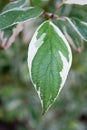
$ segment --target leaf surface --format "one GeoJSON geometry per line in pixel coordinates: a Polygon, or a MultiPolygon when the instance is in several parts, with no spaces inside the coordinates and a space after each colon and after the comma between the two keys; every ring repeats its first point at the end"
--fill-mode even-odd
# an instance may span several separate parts
{"type": "Polygon", "coordinates": [[[13,25],[12,27],[7,28],[3,30],[3,28],[0,32],[0,39],[1,45],[0,43],[0,48],[5,50],[8,49],[15,40],[17,35],[23,30],[23,23],[21,23],[17,25],[13,25]]]}
{"type": "Polygon", "coordinates": [[[19,22],[24,22],[31,19],[38,17],[43,13],[43,9],[42,9],[38,7],[31,7],[22,9],[9,10],[7,11],[2,13],[1,15],[0,13],[0,30],[6,28],[7,28],[16,24],[21,23],[19,22]]]}
{"type": "Polygon", "coordinates": [[[3,12],[9,10],[16,8],[21,8],[25,6],[26,4],[26,0],[19,0],[17,1],[11,2],[6,5],[3,9],[3,12]]]}
{"type": "Polygon", "coordinates": [[[30,43],[28,53],[28,63],[30,75],[31,78],[35,88],[41,100],[43,111],[44,114],[51,105],[52,105],[63,86],[67,77],[67,75],[71,65],[72,59],[71,49],[70,48],[67,41],[62,33],[52,22],[47,21],[40,25],[40,26],[35,33],[30,43]]]}
{"type": "Polygon", "coordinates": [[[74,18],[66,18],[68,21],[77,32],[81,37],[83,39],[87,41],[87,23],[83,21],[78,20],[80,19],[74,18]]]}

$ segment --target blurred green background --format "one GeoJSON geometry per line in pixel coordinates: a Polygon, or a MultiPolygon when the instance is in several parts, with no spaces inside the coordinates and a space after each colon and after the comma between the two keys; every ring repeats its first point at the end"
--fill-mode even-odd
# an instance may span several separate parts
{"type": "MultiPolygon", "coordinates": [[[[4,50],[0,50],[0,130],[87,130],[87,43],[83,43],[85,44],[83,52],[81,54],[77,54],[73,49],[73,60],[72,67],[68,76],[68,78],[62,91],[57,99],[53,105],[49,110],[44,116],[42,116],[41,111],[41,106],[40,101],[36,92],[30,80],[28,68],[27,63],[27,58],[28,46],[32,36],[34,32],[43,19],[44,18],[38,18],[40,19],[33,20],[29,22],[25,22],[24,29],[16,39],[15,41],[9,49],[5,51],[4,50]]],[[[57,13],[60,15],[70,16],[77,17],[82,20],[87,21],[87,6],[80,6],[72,5],[74,6],[66,5],[57,13]]],[[[42,0],[32,0],[32,5],[37,5],[42,7],[47,11],[52,12],[60,2],[59,0],[46,0],[48,1],[42,0]]],[[[0,12],[4,6],[10,1],[7,0],[0,0],[0,12]]]]}

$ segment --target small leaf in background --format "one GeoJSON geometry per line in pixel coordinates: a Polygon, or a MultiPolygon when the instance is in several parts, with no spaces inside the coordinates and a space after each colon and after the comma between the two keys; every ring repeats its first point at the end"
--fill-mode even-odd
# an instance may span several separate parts
{"type": "Polygon", "coordinates": [[[78,20],[80,19],[74,18],[66,18],[67,20],[77,32],[82,38],[83,39],[87,41],[87,23],[83,21],[78,20]]]}
{"type": "Polygon", "coordinates": [[[82,21],[83,21],[87,22],[87,5],[83,6],[79,5],[75,5],[69,6],[69,5],[67,6],[71,7],[70,13],[69,13],[68,17],[71,18],[77,18],[81,20],[82,21]],[[78,10],[79,10],[79,11],[78,12],[78,10]]]}
{"type": "Polygon", "coordinates": [[[28,53],[28,63],[30,75],[35,88],[41,100],[42,105],[43,109],[43,115],[47,110],[53,103],[57,97],[63,86],[67,77],[68,73],[69,70],[71,65],[72,59],[71,49],[70,48],[67,41],[62,33],[52,22],[48,21],[46,21],[38,28],[33,37],[30,43],[28,53]]]}
{"type": "Polygon", "coordinates": [[[26,0],[19,0],[17,1],[11,2],[6,5],[3,9],[3,12],[9,10],[16,8],[21,8],[25,6],[26,4],[26,0]]]}
{"type": "Polygon", "coordinates": [[[87,0],[64,0],[64,3],[69,4],[76,4],[83,5],[87,4],[87,0]]]}
{"type": "Polygon", "coordinates": [[[10,27],[6,29],[0,31],[0,41],[1,43],[0,48],[5,50],[8,49],[15,40],[17,35],[23,30],[23,23],[21,23],[15,26],[10,27]]]}
{"type": "Polygon", "coordinates": [[[24,22],[33,18],[39,17],[43,12],[43,9],[42,9],[38,7],[31,7],[33,8],[30,7],[28,8],[21,9],[9,10],[0,14],[0,30],[3,29],[10,27],[21,22],[24,22]]]}
{"type": "Polygon", "coordinates": [[[39,16],[43,11],[42,9],[35,7],[36,8],[21,9],[17,9],[11,10],[4,12],[0,15],[0,45],[1,43],[0,48],[3,49],[8,49],[13,42],[14,42],[16,37],[23,29],[23,25],[22,21],[23,22],[27,20],[30,20],[31,19],[39,16]],[[20,27],[16,27],[17,25],[18,22],[20,27]],[[21,24],[22,26],[20,26],[21,24]]]}

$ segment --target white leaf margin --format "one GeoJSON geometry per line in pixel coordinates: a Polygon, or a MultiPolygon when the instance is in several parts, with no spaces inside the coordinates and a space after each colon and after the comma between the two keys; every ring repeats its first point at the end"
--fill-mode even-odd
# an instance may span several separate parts
{"type": "MultiPolygon", "coordinates": [[[[38,7],[25,7],[25,8],[14,8],[14,9],[7,10],[3,12],[0,15],[1,18],[2,16],[5,17],[5,15],[9,15],[7,13],[9,13],[9,12],[11,13],[11,12],[14,12],[15,11],[16,12],[16,11],[29,11],[30,9],[34,9],[38,7]],[[4,16],[3,16],[4,15],[4,16]]],[[[8,25],[2,28],[0,28],[0,32],[2,29],[5,29],[17,24],[21,23],[21,22],[26,22],[30,20],[38,18],[41,14],[43,14],[43,10],[37,15],[35,17],[32,17],[25,20],[24,20],[23,21],[21,20],[21,21],[16,21],[16,19],[13,21],[13,23],[10,24],[10,25],[8,25]]]]}
{"type": "Polygon", "coordinates": [[[67,4],[75,4],[82,5],[86,5],[87,4],[87,0],[65,0],[64,3],[67,4]]]}
{"type": "MultiPolygon", "coordinates": [[[[41,102],[42,107],[43,107],[43,103],[41,98],[40,95],[40,91],[41,90],[37,91],[36,84],[33,83],[31,72],[32,64],[32,62],[38,50],[43,43],[45,35],[47,34],[45,33],[43,33],[41,37],[39,37],[41,38],[37,40],[37,37],[38,31],[43,25],[44,23],[45,25],[46,21],[44,22],[39,26],[34,35],[32,38],[32,39],[29,45],[28,52],[28,66],[31,80],[35,88],[35,89],[37,92],[41,102]],[[37,44],[38,42],[39,46],[38,48],[37,44]]],[[[71,49],[68,42],[63,34],[57,26],[55,25],[50,21],[50,25],[52,25],[57,34],[60,36],[66,45],[68,49],[69,53],[69,63],[67,60],[65,56],[64,57],[61,51],[59,51],[59,53],[63,62],[63,68],[61,72],[60,73],[62,79],[62,83],[61,83],[59,91],[57,97],[53,100],[55,101],[59,94],[61,90],[62,89],[65,82],[67,78],[68,73],[72,63],[72,54],[71,49]]]]}
{"type": "Polygon", "coordinates": [[[22,0],[18,0],[20,1],[14,1],[9,3],[4,7],[2,11],[5,12],[9,11],[10,10],[18,9],[22,8],[27,4],[27,0],[24,0],[23,3],[18,6],[16,5],[20,3],[21,3],[22,0]],[[13,6],[14,5],[14,7],[10,7],[13,6]]]}
{"type": "MultiPolygon", "coordinates": [[[[66,17],[65,18],[75,30],[78,34],[83,40],[87,41],[87,40],[80,32],[75,25],[70,18],[66,17]]],[[[80,23],[87,26],[87,23],[82,21],[80,21],[80,23]]]]}
{"type": "Polygon", "coordinates": [[[16,28],[15,26],[12,31],[12,35],[8,38],[5,36],[4,35],[4,30],[2,31],[1,29],[0,34],[1,48],[5,50],[7,50],[12,44],[15,40],[16,38],[23,29],[23,23],[19,23],[16,28]]]}

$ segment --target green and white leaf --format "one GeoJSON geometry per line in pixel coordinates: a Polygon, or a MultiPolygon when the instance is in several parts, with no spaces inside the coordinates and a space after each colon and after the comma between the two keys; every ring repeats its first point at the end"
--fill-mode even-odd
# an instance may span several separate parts
{"type": "Polygon", "coordinates": [[[28,64],[30,75],[31,78],[35,88],[41,100],[43,111],[44,114],[47,110],[53,103],[59,94],[64,84],[66,79],[71,65],[72,59],[72,57],[71,50],[67,41],[61,31],[50,21],[45,21],[47,22],[42,23],[35,33],[30,43],[28,53],[28,64]]]}
{"type": "Polygon", "coordinates": [[[22,9],[9,10],[0,14],[0,30],[10,27],[17,24],[21,22],[24,22],[28,20],[33,19],[40,16],[43,12],[43,9],[42,9],[38,7],[31,7],[22,9]]]}
{"type": "Polygon", "coordinates": [[[1,45],[0,43],[0,48],[5,50],[8,49],[15,40],[17,35],[23,30],[23,23],[19,23],[21,24],[11,26],[11,27],[4,29],[3,28],[0,32],[0,41],[1,45]]]}
{"type": "Polygon", "coordinates": [[[5,11],[11,10],[15,8],[21,8],[25,6],[27,1],[28,0],[16,0],[18,1],[11,2],[6,5],[3,9],[3,13],[5,11]]]}
{"type": "Polygon", "coordinates": [[[80,19],[74,18],[66,18],[67,20],[77,32],[81,37],[83,39],[87,41],[87,23],[83,21],[78,20],[80,19]]]}
{"type": "Polygon", "coordinates": [[[65,20],[66,21],[62,20],[56,20],[54,21],[56,25],[60,28],[60,31],[61,29],[63,33],[68,41],[75,51],[80,52],[82,51],[83,45],[83,40],[82,39],[77,32],[71,25],[72,24],[67,23],[69,22],[65,20]]]}
{"type": "Polygon", "coordinates": [[[69,4],[75,4],[82,5],[86,5],[87,4],[87,0],[64,0],[64,3],[69,4]]]}
{"type": "Polygon", "coordinates": [[[11,27],[7,29],[1,30],[0,33],[0,40],[1,44],[0,47],[3,49],[6,47],[9,39],[12,35],[14,26],[12,27],[11,27]]]}

